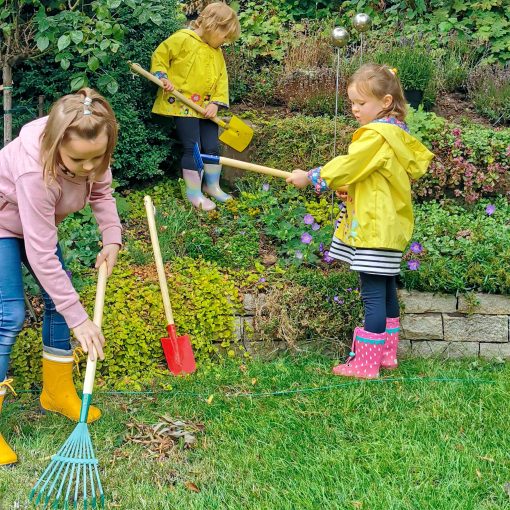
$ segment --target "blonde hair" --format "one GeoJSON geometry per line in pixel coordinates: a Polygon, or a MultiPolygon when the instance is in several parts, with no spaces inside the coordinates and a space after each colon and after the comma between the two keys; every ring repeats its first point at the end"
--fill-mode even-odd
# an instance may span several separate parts
{"type": "Polygon", "coordinates": [[[407,114],[407,104],[400,81],[397,75],[397,70],[391,68],[387,65],[371,64],[363,64],[351,77],[348,82],[348,87],[354,85],[359,92],[376,98],[381,100],[388,94],[392,96],[393,100],[389,107],[380,112],[377,117],[378,118],[389,116],[395,116],[399,121],[404,121],[407,114]]]}
{"type": "Polygon", "coordinates": [[[215,2],[208,5],[202,10],[197,19],[193,23],[192,28],[196,29],[201,28],[205,34],[216,30],[226,34],[228,42],[232,42],[239,38],[240,34],[240,23],[234,10],[223,2],[215,2]]]}
{"type": "Polygon", "coordinates": [[[109,167],[118,136],[118,127],[114,112],[106,99],[93,89],[83,88],[77,92],[62,97],[53,104],[45,127],[40,139],[41,145],[40,151],[44,182],[48,184],[56,181],[57,171],[62,162],[60,156],[60,145],[73,137],[92,140],[104,133],[108,138],[107,148],[101,165],[95,169],[95,175],[100,178],[109,167]]]}

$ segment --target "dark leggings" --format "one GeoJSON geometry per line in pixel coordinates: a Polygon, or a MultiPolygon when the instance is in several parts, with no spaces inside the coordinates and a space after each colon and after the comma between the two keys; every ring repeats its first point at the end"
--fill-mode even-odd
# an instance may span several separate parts
{"type": "Polygon", "coordinates": [[[219,156],[218,125],[210,120],[188,117],[175,117],[175,123],[178,137],[184,148],[184,152],[181,160],[182,168],[187,169],[198,170],[193,157],[193,149],[196,142],[202,153],[219,156]]]}
{"type": "Polygon", "coordinates": [[[397,294],[396,280],[396,276],[391,276],[377,275],[360,272],[361,288],[361,294],[365,309],[365,319],[364,330],[374,333],[384,333],[386,326],[386,318],[392,318],[399,317],[400,312],[397,294]]]}

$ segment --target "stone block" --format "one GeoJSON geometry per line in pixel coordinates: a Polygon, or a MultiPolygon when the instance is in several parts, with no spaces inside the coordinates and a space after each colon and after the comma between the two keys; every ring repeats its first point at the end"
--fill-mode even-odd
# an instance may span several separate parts
{"type": "Polygon", "coordinates": [[[244,294],[243,299],[243,305],[245,313],[245,315],[253,315],[255,314],[256,306],[256,301],[255,296],[256,295],[247,293],[248,294],[244,294]]]}
{"type": "Polygon", "coordinates": [[[406,314],[419,313],[428,313],[432,312],[443,313],[453,313],[457,311],[457,299],[454,295],[441,294],[437,294],[422,292],[402,290],[399,290],[399,300],[404,306],[404,311],[406,314]]]}
{"type": "Polygon", "coordinates": [[[398,356],[408,356],[412,354],[412,348],[411,341],[409,340],[402,339],[399,341],[397,357],[398,356]]]}
{"type": "Polygon", "coordinates": [[[235,337],[238,341],[242,341],[243,337],[243,317],[236,316],[234,319],[234,333],[235,337]]]}
{"type": "Polygon", "coordinates": [[[463,316],[443,314],[444,332],[444,341],[461,342],[500,342],[504,343],[509,341],[509,323],[508,316],[504,315],[478,315],[478,314],[463,316]]]}
{"type": "Polygon", "coordinates": [[[401,322],[402,329],[401,338],[409,340],[443,340],[443,326],[441,313],[426,313],[424,314],[407,314],[402,317],[401,322]]]}
{"type": "Polygon", "coordinates": [[[459,298],[458,307],[458,312],[467,313],[487,314],[492,315],[510,315],[510,297],[506,296],[489,294],[478,293],[473,296],[478,303],[474,306],[471,305],[471,299],[467,299],[462,294],[459,298]]]}
{"type": "Polygon", "coordinates": [[[496,358],[498,357],[503,358],[510,359],[510,343],[485,343],[481,342],[480,345],[480,356],[488,358],[496,358]]]}
{"type": "Polygon", "coordinates": [[[412,341],[412,352],[413,356],[422,357],[434,357],[451,358],[476,357],[479,353],[479,342],[456,342],[434,341],[412,341]]]}

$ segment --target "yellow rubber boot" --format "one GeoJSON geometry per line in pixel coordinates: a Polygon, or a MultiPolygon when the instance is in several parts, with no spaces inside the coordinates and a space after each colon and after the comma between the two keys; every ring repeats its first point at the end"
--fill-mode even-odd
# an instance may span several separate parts
{"type": "MultiPolygon", "coordinates": [[[[74,358],[72,355],[68,356],[60,356],[43,351],[43,389],[40,398],[41,407],[45,410],[59,413],[76,422],[79,421],[81,406],[81,400],[76,391],[73,380],[73,374],[74,358]]],[[[99,419],[101,415],[101,411],[96,407],[90,406],[87,419],[87,423],[91,423],[99,419]]]]}
{"type": "MultiPolygon", "coordinates": [[[[0,432],[0,466],[6,466],[17,463],[18,459],[17,455],[8,444],[0,432]]],[[[12,379],[6,380],[0,383],[0,414],[2,407],[7,388],[9,388],[14,392],[11,387],[12,379]]]]}

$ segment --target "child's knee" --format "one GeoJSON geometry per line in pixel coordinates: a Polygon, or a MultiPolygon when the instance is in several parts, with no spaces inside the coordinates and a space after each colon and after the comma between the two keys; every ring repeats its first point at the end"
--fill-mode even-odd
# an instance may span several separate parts
{"type": "Polygon", "coordinates": [[[9,343],[11,338],[13,344],[17,335],[22,329],[25,318],[25,308],[23,300],[12,300],[10,301],[3,301],[0,305],[0,338],[3,344],[9,343]]]}

